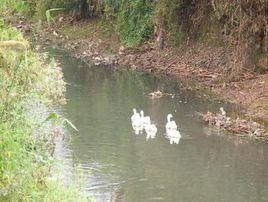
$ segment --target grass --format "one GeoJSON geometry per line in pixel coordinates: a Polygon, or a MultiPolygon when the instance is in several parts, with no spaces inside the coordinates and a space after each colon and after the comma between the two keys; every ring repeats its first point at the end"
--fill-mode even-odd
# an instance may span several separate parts
{"type": "Polygon", "coordinates": [[[53,154],[55,144],[54,140],[58,133],[54,130],[62,120],[58,117],[52,120],[49,112],[54,105],[64,103],[65,84],[61,70],[53,59],[48,62],[47,57],[43,54],[36,54],[29,49],[29,44],[18,30],[3,23],[0,27],[0,155],[0,201],[89,201],[90,199],[82,193],[80,188],[75,182],[70,185],[63,185],[62,181],[58,175],[51,173],[55,161],[53,154]]]}

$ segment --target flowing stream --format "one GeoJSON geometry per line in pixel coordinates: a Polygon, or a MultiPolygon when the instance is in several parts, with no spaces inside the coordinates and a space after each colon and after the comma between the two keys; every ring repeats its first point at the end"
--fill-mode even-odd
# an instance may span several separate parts
{"type": "Polygon", "coordinates": [[[78,134],[73,135],[66,148],[56,149],[68,163],[66,171],[71,172],[72,162],[79,163],[84,174],[83,179],[87,191],[98,201],[171,201],[211,202],[220,201],[268,201],[268,144],[252,142],[247,143],[237,138],[228,138],[221,133],[211,130],[199,120],[193,117],[196,111],[206,112],[207,110],[216,111],[223,105],[227,111],[232,111],[232,106],[228,104],[199,98],[198,94],[185,88],[182,84],[172,79],[161,79],[148,74],[124,70],[117,70],[113,67],[97,66],[90,66],[57,50],[53,55],[61,62],[67,87],[67,104],[63,110],[64,115],[74,123],[79,130],[78,134]],[[135,135],[131,125],[132,108],[142,109],[157,124],[158,132],[154,139],[147,139],[145,134],[135,135]],[[167,113],[172,113],[182,135],[179,144],[170,144],[170,140],[164,135],[167,113]],[[147,94],[158,89],[173,94],[159,99],[150,99],[147,94]]]}

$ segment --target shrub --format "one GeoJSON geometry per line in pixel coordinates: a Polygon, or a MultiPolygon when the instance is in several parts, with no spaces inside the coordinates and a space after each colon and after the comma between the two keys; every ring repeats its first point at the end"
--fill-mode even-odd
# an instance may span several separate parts
{"type": "Polygon", "coordinates": [[[116,29],[124,43],[127,45],[137,45],[151,38],[153,32],[152,15],[152,4],[148,1],[132,0],[134,1],[125,0],[127,1],[123,1],[116,16],[116,29]]]}
{"type": "Polygon", "coordinates": [[[51,169],[54,162],[53,154],[54,148],[54,140],[58,133],[54,129],[58,121],[49,121],[49,111],[54,104],[64,102],[64,98],[65,84],[63,80],[61,70],[57,65],[55,61],[45,62],[49,60],[42,54],[33,53],[29,48],[28,43],[17,29],[6,25],[0,19],[0,121],[0,201],[40,201],[41,198],[47,201],[62,201],[65,199],[72,201],[79,200],[88,200],[79,191],[78,187],[66,187],[61,183],[56,175],[54,179],[50,178],[51,174],[51,169]]]}

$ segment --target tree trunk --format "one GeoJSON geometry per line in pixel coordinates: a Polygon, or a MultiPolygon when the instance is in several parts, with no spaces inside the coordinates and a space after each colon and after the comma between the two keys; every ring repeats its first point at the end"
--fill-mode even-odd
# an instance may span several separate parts
{"type": "Polygon", "coordinates": [[[81,18],[83,18],[84,19],[89,17],[89,6],[87,0],[80,0],[80,4],[79,8],[80,6],[80,10],[81,18]]]}

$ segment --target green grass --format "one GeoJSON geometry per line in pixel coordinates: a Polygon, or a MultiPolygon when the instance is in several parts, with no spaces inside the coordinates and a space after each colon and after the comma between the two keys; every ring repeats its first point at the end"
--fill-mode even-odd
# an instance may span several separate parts
{"type": "Polygon", "coordinates": [[[29,49],[29,44],[18,30],[8,25],[2,23],[0,27],[0,155],[0,201],[89,201],[90,199],[85,196],[75,182],[71,185],[65,186],[59,176],[54,172],[52,179],[52,171],[55,160],[52,154],[55,146],[54,138],[59,134],[53,129],[62,121],[60,117],[52,119],[48,111],[52,110],[54,105],[64,103],[65,84],[61,70],[54,60],[50,60],[43,54],[36,54],[29,49]]]}

